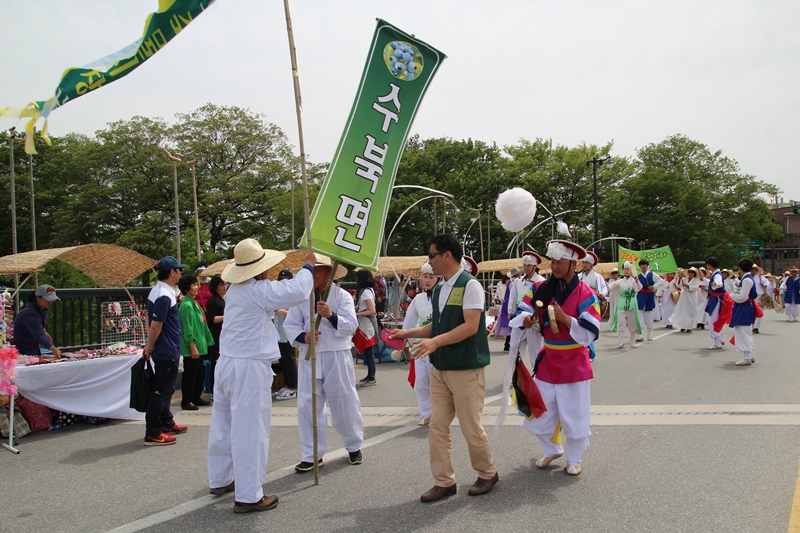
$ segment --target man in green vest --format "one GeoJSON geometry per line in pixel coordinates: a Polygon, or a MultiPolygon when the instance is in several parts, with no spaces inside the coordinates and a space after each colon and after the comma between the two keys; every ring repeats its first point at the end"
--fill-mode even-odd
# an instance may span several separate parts
{"type": "MultiPolygon", "coordinates": [[[[481,284],[463,268],[461,245],[454,235],[442,234],[432,238],[428,260],[435,274],[443,277],[443,282],[435,287],[432,303],[432,321],[423,327],[395,331],[392,337],[400,339],[421,338],[412,348],[411,353],[416,358],[430,356],[432,367],[430,374],[431,404],[432,410],[429,435],[430,463],[436,486],[420,496],[422,502],[433,502],[455,494],[457,490],[452,459],[450,425],[457,414],[467,444],[473,468],[478,472],[478,479],[469,489],[468,494],[474,496],[488,493],[499,479],[486,432],[480,422],[485,396],[485,366],[489,365],[490,358],[484,312],[485,295],[481,284]]],[[[478,269],[472,260],[466,267],[478,269]]]]}

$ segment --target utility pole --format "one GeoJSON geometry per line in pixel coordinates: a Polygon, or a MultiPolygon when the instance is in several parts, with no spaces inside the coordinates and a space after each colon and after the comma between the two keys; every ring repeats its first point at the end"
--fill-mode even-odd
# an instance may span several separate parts
{"type": "Polygon", "coordinates": [[[176,245],[176,257],[178,262],[181,263],[180,223],[179,216],[178,188],[177,173],[177,163],[182,161],[181,158],[173,155],[165,148],[163,150],[167,156],[173,163],[174,204],[175,212],[176,245]]]}
{"type": "Polygon", "coordinates": [[[196,239],[196,249],[197,261],[201,262],[201,248],[199,224],[199,217],[197,195],[197,189],[195,171],[196,159],[192,159],[186,163],[190,166],[192,178],[193,195],[195,219],[196,239]]]}
{"type": "MultiPolygon", "coordinates": [[[[37,250],[35,216],[35,198],[34,185],[32,161],[32,154],[28,154],[30,188],[30,211],[31,227],[32,249],[33,251],[37,250]]],[[[38,272],[34,272],[34,286],[38,288],[38,272]]]]}
{"type": "MultiPolygon", "coordinates": [[[[16,215],[15,188],[14,148],[13,144],[16,137],[16,127],[12,127],[9,131],[9,152],[10,174],[11,211],[12,247],[12,254],[17,254],[17,238],[16,215]]],[[[19,306],[18,287],[19,289],[19,277],[16,273],[14,276],[14,285],[16,297],[15,300],[15,313],[18,312],[19,306]]]]}

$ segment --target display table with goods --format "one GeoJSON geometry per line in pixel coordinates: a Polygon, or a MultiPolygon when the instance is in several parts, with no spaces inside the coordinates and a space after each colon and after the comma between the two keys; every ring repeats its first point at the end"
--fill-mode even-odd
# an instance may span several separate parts
{"type": "Polygon", "coordinates": [[[19,393],[24,397],[55,410],[82,416],[134,420],[144,420],[144,414],[129,408],[131,375],[130,368],[141,358],[142,350],[131,346],[118,346],[92,350],[83,350],[72,353],[62,353],[61,359],[55,359],[51,356],[28,357],[20,356],[16,385],[19,393]]]}

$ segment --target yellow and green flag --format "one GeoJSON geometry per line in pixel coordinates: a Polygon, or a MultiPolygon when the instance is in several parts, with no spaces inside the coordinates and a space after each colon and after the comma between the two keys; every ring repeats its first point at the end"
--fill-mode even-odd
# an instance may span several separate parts
{"type": "Polygon", "coordinates": [[[422,98],[445,56],[442,52],[382,20],[378,21],[356,97],[334,157],[310,218],[314,250],[346,263],[372,270],[377,268],[381,242],[397,168],[414,118],[422,98]]]}
{"type": "Polygon", "coordinates": [[[41,116],[45,121],[40,135],[49,143],[47,136],[47,120],[51,112],[66,103],[124,77],[161,49],[211,4],[216,0],[159,0],[159,10],[149,15],[146,21],[143,36],[134,42],[120,50],[82,67],[71,67],[65,71],[52,97],[44,101],[33,101],[23,108],[0,107],[0,118],[31,118],[26,125],[26,134],[25,151],[30,154],[36,154],[32,136],[36,122],[41,116]]]}
{"type": "Polygon", "coordinates": [[[642,259],[646,259],[649,263],[650,270],[658,274],[673,272],[677,272],[678,268],[676,262],[669,246],[645,250],[632,250],[619,246],[619,264],[620,270],[626,261],[630,261],[636,264],[642,259]]]}

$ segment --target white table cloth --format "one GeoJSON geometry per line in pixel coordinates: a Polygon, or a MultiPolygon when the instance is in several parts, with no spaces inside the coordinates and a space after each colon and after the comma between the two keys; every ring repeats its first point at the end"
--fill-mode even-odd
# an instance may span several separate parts
{"type": "Polygon", "coordinates": [[[18,376],[15,382],[21,395],[33,401],[54,409],[79,415],[117,419],[144,420],[144,414],[129,408],[131,375],[130,368],[140,359],[142,355],[130,355],[39,365],[18,367],[18,376]]]}

